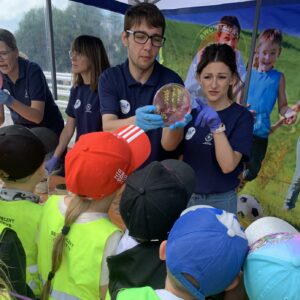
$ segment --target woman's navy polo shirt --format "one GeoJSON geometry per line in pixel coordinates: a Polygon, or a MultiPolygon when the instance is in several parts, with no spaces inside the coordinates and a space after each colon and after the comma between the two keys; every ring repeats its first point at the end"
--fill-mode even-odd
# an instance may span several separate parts
{"type": "Polygon", "coordinates": [[[195,189],[195,193],[207,194],[214,193],[224,193],[236,188],[239,184],[240,180],[238,178],[243,168],[243,162],[248,161],[251,153],[252,147],[253,116],[246,108],[240,105],[234,103],[227,108],[217,112],[222,122],[226,127],[225,134],[233,150],[242,154],[242,158],[240,162],[232,172],[224,174],[217,160],[213,135],[207,125],[204,127],[194,125],[198,113],[196,109],[192,110],[193,119],[185,128],[185,135],[183,145],[183,160],[193,168],[197,176],[197,184],[195,189]]]}
{"type": "Polygon", "coordinates": [[[45,102],[44,116],[41,123],[37,124],[26,119],[10,108],[11,116],[14,124],[19,124],[30,128],[35,127],[47,127],[59,135],[64,127],[64,122],[58,107],[55,102],[49,88],[42,70],[36,63],[26,60],[22,58],[18,58],[19,68],[19,76],[15,83],[12,82],[7,75],[4,75],[3,90],[5,89],[18,101],[28,106],[31,106],[31,100],[41,101],[45,102]]]}
{"type": "MultiPolygon", "coordinates": [[[[146,83],[142,84],[134,79],[130,73],[128,59],[123,64],[110,68],[104,71],[99,80],[99,89],[100,109],[102,115],[109,114],[117,115],[121,119],[125,119],[135,115],[135,112],[137,108],[147,105],[152,105],[155,94],[159,88],[168,83],[178,83],[183,85],[182,79],[173,71],[165,67],[156,61],[155,62],[153,71],[146,83]]],[[[153,161],[158,160],[158,161],[169,158],[177,158],[178,154],[177,151],[167,152],[162,148],[161,143],[162,129],[157,129],[148,131],[147,134],[151,142],[152,150],[150,156],[143,166],[153,161]]]]}

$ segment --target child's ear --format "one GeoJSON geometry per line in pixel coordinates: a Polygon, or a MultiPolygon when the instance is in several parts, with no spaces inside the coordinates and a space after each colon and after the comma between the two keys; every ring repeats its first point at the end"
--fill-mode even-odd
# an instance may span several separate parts
{"type": "Polygon", "coordinates": [[[226,291],[232,290],[233,289],[237,287],[240,282],[240,276],[238,275],[234,280],[225,290],[226,291]]]}
{"type": "Polygon", "coordinates": [[[166,260],[166,245],[167,241],[166,240],[164,241],[160,244],[159,252],[159,256],[160,260],[166,260]]]}

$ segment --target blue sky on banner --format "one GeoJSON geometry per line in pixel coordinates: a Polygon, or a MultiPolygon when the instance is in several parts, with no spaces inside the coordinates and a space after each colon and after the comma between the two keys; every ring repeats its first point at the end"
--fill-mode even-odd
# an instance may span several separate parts
{"type": "MultiPolygon", "coordinates": [[[[163,10],[166,17],[171,19],[194,23],[205,24],[207,25],[216,23],[222,15],[233,15],[237,16],[243,29],[252,29],[255,12],[255,1],[243,0],[159,0],[148,0],[148,2],[154,2],[159,8],[163,10]]],[[[279,28],[285,33],[293,35],[300,36],[300,0],[263,0],[262,4],[260,17],[259,30],[274,27],[279,28]]],[[[144,1],[140,0],[72,0],[74,1],[96,6],[120,13],[124,13],[129,4],[133,4],[144,1]]]]}

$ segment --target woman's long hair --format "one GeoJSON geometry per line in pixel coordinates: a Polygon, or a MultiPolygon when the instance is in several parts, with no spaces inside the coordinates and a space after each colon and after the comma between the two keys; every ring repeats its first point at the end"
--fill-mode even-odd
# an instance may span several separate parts
{"type": "MultiPolygon", "coordinates": [[[[102,41],[100,38],[94,36],[86,35],[81,35],[76,38],[73,42],[71,47],[71,51],[74,51],[80,54],[87,56],[89,60],[89,65],[91,72],[91,78],[90,87],[93,91],[97,91],[98,81],[99,76],[101,75],[104,70],[110,67],[110,65],[108,57],[102,41]]],[[[81,85],[84,83],[81,74],[73,74],[73,86],[81,85]]]]}

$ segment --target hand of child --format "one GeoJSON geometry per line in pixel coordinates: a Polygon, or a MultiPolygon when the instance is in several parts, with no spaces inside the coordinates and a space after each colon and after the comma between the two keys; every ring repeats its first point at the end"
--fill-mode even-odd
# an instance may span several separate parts
{"type": "Polygon", "coordinates": [[[4,105],[4,104],[8,106],[11,105],[14,99],[12,96],[2,90],[0,90],[0,104],[4,105]]]}
{"type": "Polygon", "coordinates": [[[214,109],[207,105],[203,103],[200,99],[196,99],[196,101],[198,105],[196,109],[199,112],[195,122],[195,126],[199,126],[200,124],[200,127],[208,126],[210,130],[210,132],[214,132],[220,127],[222,123],[217,112],[214,109]]]}
{"type": "Polygon", "coordinates": [[[175,123],[169,126],[170,131],[171,130],[174,130],[178,128],[184,128],[192,119],[192,115],[190,114],[186,114],[183,121],[178,121],[175,123]]]}
{"type": "Polygon", "coordinates": [[[156,106],[152,105],[149,105],[138,108],[136,111],[136,117],[135,124],[146,132],[147,131],[164,127],[164,122],[161,116],[161,115],[155,113],[156,111],[156,106]]]}
{"type": "Polygon", "coordinates": [[[288,125],[294,124],[295,123],[297,119],[297,115],[295,111],[294,111],[290,108],[289,107],[284,115],[284,123],[288,125]]]}

